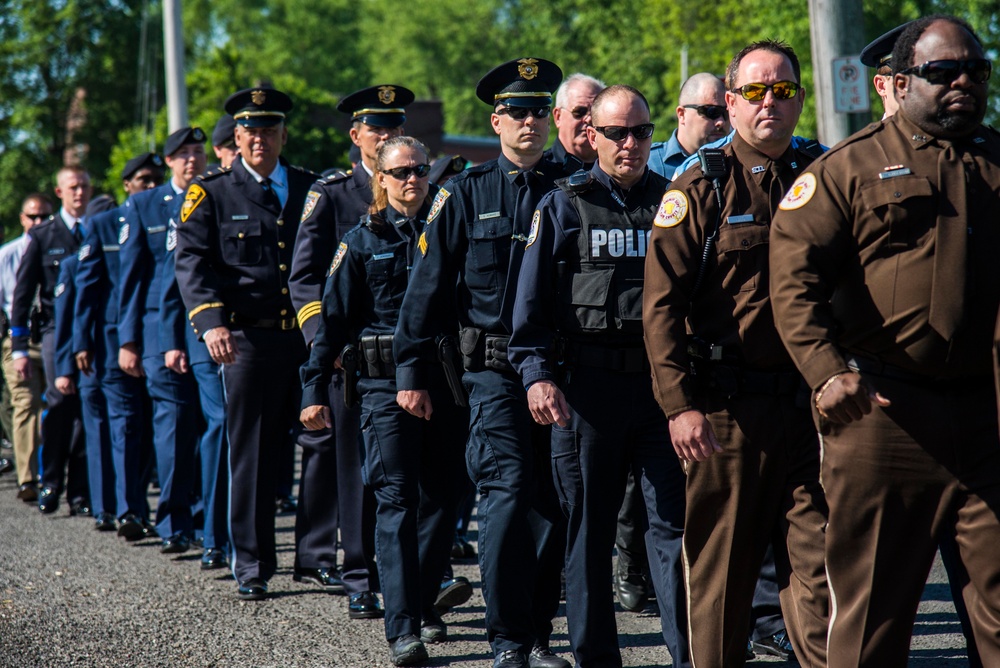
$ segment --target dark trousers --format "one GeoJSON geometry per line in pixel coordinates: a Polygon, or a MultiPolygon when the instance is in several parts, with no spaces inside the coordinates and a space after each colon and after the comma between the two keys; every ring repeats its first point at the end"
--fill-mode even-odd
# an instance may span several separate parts
{"type": "Polygon", "coordinates": [[[456,407],[442,379],[432,390],[433,415],[430,421],[414,417],[396,405],[396,387],[393,379],[363,379],[360,383],[364,453],[363,473],[365,484],[373,490],[377,500],[376,543],[379,577],[383,593],[386,638],[390,641],[406,634],[419,634],[422,619],[434,619],[433,607],[448,560],[453,539],[458,504],[465,489],[464,448],[467,438],[468,411],[456,407]]]}
{"type": "Polygon", "coordinates": [[[464,383],[469,394],[470,410],[470,435],[466,450],[468,472],[479,492],[479,559],[486,610],[485,617],[487,637],[495,654],[509,649],[527,653],[536,641],[547,646],[552,627],[550,623],[559,605],[559,574],[563,561],[565,541],[565,521],[555,500],[549,461],[549,429],[535,427],[527,407],[526,394],[516,373],[487,370],[464,373],[464,383]]]}
{"type": "Polygon", "coordinates": [[[230,514],[231,566],[235,578],[240,583],[252,578],[271,579],[276,569],[275,520],[275,497],[279,446],[298,429],[301,391],[298,370],[306,358],[305,345],[300,331],[249,328],[232,332],[239,353],[234,363],[221,366],[227,409],[227,433],[229,449],[230,514]]]}
{"type": "Polygon", "coordinates": [[[117,506],[116,491],[116,479],[110,433],[107,402],[100,379],[94,375],[88,377],[80,374],[78,387],[87,456],[87,468],[91,510],[94,517],[106,512],[114,512],[117,506]]]}
{"type": "Polygon", "coordinates": [[[116,492],[115,514],[120,518],[129,513],[148,520],[149,510],[146,493],[150,471],[150,441],[147,391],[143,380],[132,377],[116,368],[106,370],[102,382],[107,403],[109,429],[115,474],[116,492]]]}
{"type": "Polygon", "coordinates": [[[662,634],[676,666],[688,665],[686,601],[681,556],[685,503],[685,476],[669,442],[666,418],[657,405],[646,373],[625,373],[582,366],[573,370],[564,390],[572,414],[568,428],[552,427],[552,465],[558,492],[569,519],[566,566],[567,621],[576,663],[580,668],[622,666],[611,590],[608,584],[611,578],[611,546],[615,539],[617,519],[630,469],[642,490],[647,512],[646,548],[660,608],[662,634]]]}
{"type": "Polygon", "coordinates": [[[329,388],[332,428],[302,432],[298,440],[302,453],[298,506],[295,531],[296,541],[296,565],[305,568],[333,568],[337,567],[336,548],[338,529],[344,556],[341,568],[346,591],[351,594],[378,589],[374,554],[375,502],[372,492],[366,489],[362,480],[360,410],[357,406],[349,409],[344,405],[342,373],[334,375],[329,388]]]}
{"type": "Polygon", "coordinates": [[[41,485],[56,490],[57,495],[64,490],[63,481],[65,475],[67,499],[89,499],[89,485],[87,477],[86,449],[81,418],[79,395],[63,395],[55,387],[55,334],[52,329],[43,333],[42,342],[42,355],[47,384],[45,394],[47,406],[42,419],[42,443],[40,458],[42,470],[40,476],[41,485]]]}
{"type": "MultiPolygon", "coordinates": [[[[223,464],[227,461],[225,432],[226,428],[225,406],[219,366],[212,361],[193,363],[191,367],[198,389],[201,411],[204,417],[205,429],[199,440],[201,487],[204,523],[203,528],[203,548],[222,548],[228,544],[228,467],[223,464]]],[[[196,341],[192,343],[189,338],[189,345],[205,345],[196,341]]]]}

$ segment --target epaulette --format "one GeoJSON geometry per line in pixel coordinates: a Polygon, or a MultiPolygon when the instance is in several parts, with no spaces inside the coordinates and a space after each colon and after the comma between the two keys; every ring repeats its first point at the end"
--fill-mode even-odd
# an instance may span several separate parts
{"type": "Polygon", "coordinates": [[[353,170],[349,170],[345,171],[339,170],[322,179],[322,182],[327,184],[332,183],[350,178],[353,174],[353,170]]]}
{"type": "Polygon", "coordinates": [[[813,139],[805,144],[797,147],[798,151],[815,160],[825,153],[824,146],[817,140],[813,139]]]}
{"type": "Polygon", "coordinates": [[[884,122],[878,121],[869,124],[861,130],[846,138],[825,152],[822,157],[825,157],[839,152],[859,141],[869,138],[881,131],[884,127],[884,122]]]}
{"type": "Polygon", "coordinates": [[[196,179],[198,181],[206,182],[217,178],[231,172],[230,168],[224,168],[217,171],[214,171],[203,174],[197,176],[196,179]]]}
{"type": "Polygon", "coordinates": [[[490,172],[496,165],[495,161],[488,161],[488,162],[473,166],[468,168],[451,179],[454,180],[461,178],[467,178],[471,176],[478,175],[490,172]]]}

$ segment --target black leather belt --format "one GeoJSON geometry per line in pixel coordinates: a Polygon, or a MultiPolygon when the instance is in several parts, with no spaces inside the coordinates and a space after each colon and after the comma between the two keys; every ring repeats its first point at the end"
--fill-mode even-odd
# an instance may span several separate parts
{"type": "Polygon", "coordinates": [[[236,313],[231,313],[229,318],[230,324],[242,327],[259,328],[266,329],[293,330],[298,328],[298,323],[295,317],[280,319],[258,319],[246,317],[236,313]]]}
{"type": "Polygon", "coordinates": [[[624,373],[636,373],[648,371],[650,367],[645,349],[633,347],[627,348],[617,348],[595,345],[573,343],[571,350],[572,360],[578,365],[612,370],[624,373]]]}

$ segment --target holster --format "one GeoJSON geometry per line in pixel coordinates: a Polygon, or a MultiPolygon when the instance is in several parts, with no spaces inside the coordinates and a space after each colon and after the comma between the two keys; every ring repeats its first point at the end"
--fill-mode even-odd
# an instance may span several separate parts
{"type": "Polygon", "coordinates": [[[460,407],[468,407],[468,397],[462,382],[462,360],[457,342],[454,336],[442,336],[438,343],[438,354],[448,386],[451,392],[455,404],[460,407]]]}
{"type": "Polygon", "coordinates": [[[344,374],[344,400],[346,408],[353,408],[358,402],[358,393],[357,386],[360,375],[360,356],[357,346],[351,344],[347,344],[340,353],[341,364],[344,374]]]}

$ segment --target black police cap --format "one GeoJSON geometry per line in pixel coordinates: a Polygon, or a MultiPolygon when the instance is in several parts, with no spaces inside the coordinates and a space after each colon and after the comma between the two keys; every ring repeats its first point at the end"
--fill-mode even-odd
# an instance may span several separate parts
{"type": "Polygon", "coordinates": [[[183,146],[189,144],[203,144],[206,140],[206,135],[200,127],[187,127],[177,130],[168,137],[164,146],[164,155],[170,157],[183,146]]]}
{"type": "Polygon", "coordinates": [[[878,68],[889,63],[895,43],[902,32],[910,24],[908,23],[896,27],[877,38],[864,47],[861,53],[860,58],[863,64],[870,67],[878,68]]]}
{"type": "Polygon", "coordinates": [[[224,105],[225,111],[232,116],[236,123],[245,127],[269,127],[283,122],[287,113],[293,108],[293,103],[290,97],[284,93],[272,88],[257,87],[241,90],[229,96],[224,105]]]}
{"type": "Polygon", "coordinates": [[[495,107],[498,104],[519,107],[531,107],[552,106],[552,92],[557,89],[562,80],[563,74],[559,66],[548,60],[533,58],[521,58],[509,61],[494,68],[479,80],[476,90],[476,96],[482,101],[495,107]]]}
{"type": "Polygon", "coordinates": [[[353,121],[359,121],[371,126],[393,128],[401,126],[405,121],[405,107],[412,103],[415,98],[414,93],[405,87],[394,85],[379,85],[363,89],[352,93],[341,99],[337,106],[337,110],[343,113],[351,114],[353,121]]]}
{"type": "Polygon", "coordinates": [[[150,152],[141,154],[130,159],[125,165],[122,172],[122,180],[129,180],[139,170],[146,167],[162,169],[164,165],[162,158],[158,154],[150,152]]]}
{"type": "Polygon", "coordinates": [[[449,177],[462,172],[466,166],[466,159],[460,155],[453,155],[441,157],[433,161],[429,175],[429,182],[440,184],[449,177]]]}
{"type": "Polygon", "coordinates": [[[213,146],[222,146],[235,141],[234,134],[236,122],[231,115],[227,113],[222,115],[214,127],[211,140],[213,146]]]}

